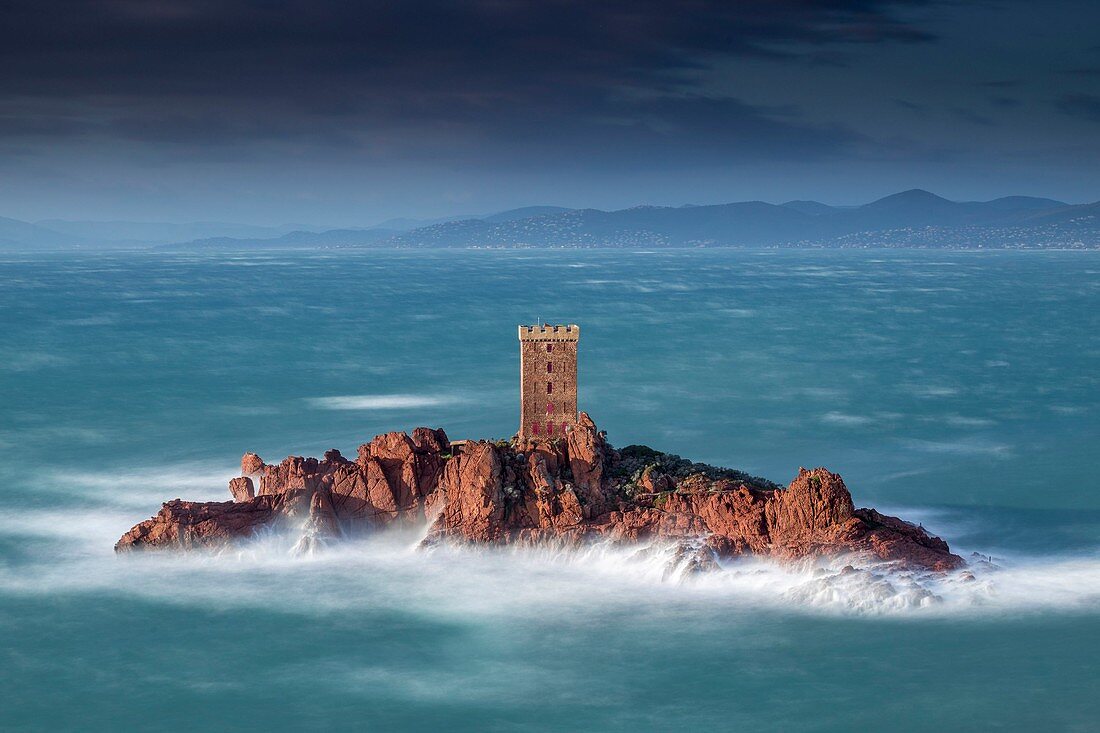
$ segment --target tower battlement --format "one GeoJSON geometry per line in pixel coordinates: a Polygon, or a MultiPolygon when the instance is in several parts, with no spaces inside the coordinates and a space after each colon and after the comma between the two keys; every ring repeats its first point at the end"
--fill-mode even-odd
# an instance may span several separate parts
{"type": "Polygon", "coordinates": [[[562,325],[519,325],[518,330],[521,359],[521,422],[519,433],[520,439],[545,437],[551,438],[563,436],[576,425],[578,415],[577,402],[577,350],[580,329],[576,324],[562,325]]]}
{"type": "Polygon", "coordinates": [[[575,324],[558,325],[541,324],[543,325],[519,325],[519,340],[524,341],[579,341],[579,326],[575,324]]]}

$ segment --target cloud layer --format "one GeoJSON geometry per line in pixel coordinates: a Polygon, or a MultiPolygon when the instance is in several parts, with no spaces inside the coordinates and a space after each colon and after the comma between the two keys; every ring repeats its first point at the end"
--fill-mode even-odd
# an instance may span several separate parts
{"type": "MultiPolygon", "coordinates": [[[[0,89],[10,105],[2,125],[5,136],[108,136],[148,142],[225,145],[258,140],[323,141],[334,146],[369,146],[359,131],[389,131],[403,137],[430,133],[452,143],[499,135],[524,146],[554,137],[582,141],[600,132],[618,131],[628,147],[664,136],[731,143],[738,134],[783,145],[810,131],[728,97],[707,94],[700,83],[715,63],[728,58],[799,59],[822,49],[891,41],[926,42],[932,35],[895,15],[896,2],[697,2],[674,6],[662,2],[524,3],[152,2],[117,0],[106,3],[15,3],[0,34],[0,89]]],[[[834,145],[845,137],[824,132],[818,142],[834,145]]],[[[386,155],[386,141],[374,141],[376,155],[386,155]]]]}
{"type": "MultiPolygon", "coordinates": [[[[801,168],[822,179],[832,169],[855,165],[909,166],[908,184],[926,184],[911,171],[971,146],[1007,143],[993,133],[1010,113],[1024,118],[1037,75],[1054,72],[1033,61],[1005,69],[977,36],[998,11],[1008,16],[1027,8],[1016,1],[978,11],[922,0],[806,0],[664,3],[655,0],[527,3],[510,0],[471,2],[231,2],[160,0],[53,2],[8,2],[0,32],[0,169],[20,175],[25,190],[96,189],[96,195],[137,196],[151,201],[221,200],[226,192],[300,201],[351,186],[372,188],[387,180],[405,198],[425,180],[447,179],[455,201],[501,185],[500,176],[543,176],[548,190],[564,181],[655,181],[689,171],[722,177],[736,165],[755,177],[775,164],[801,168]],[[271,181],[280,165],[302,171],[311,185],[271,181]],[[977,99],[956,87],[1011,90],[977,99]],[[174,177],[207,181],[205,193],[174,177]],[[980,67],[997,66],[995,79],[980,67]]],[[[1040,105],[1046,114],[1094,124],[1094,75],[1065,71],[1095,68],[1100,54],[1064,34],[1057,37],[1063,87],[1040,105]]],[[[1084,11],[1068,2],[1049,7],[1046,21],[1055,26],[1084,11]]],[[[1094,149],[1079,130],[1058,144],[1071,147],[1094,149]]],[[[999,42],[1021,59],[1025,40],[1000,37],[999,42]]]]}

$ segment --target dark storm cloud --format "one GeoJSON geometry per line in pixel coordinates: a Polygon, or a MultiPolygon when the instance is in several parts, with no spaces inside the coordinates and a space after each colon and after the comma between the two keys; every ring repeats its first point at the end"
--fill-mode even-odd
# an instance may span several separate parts
{"type": "Polygon", "coordinates": [[[1100,150],[1088,120],[1094,119],[1097,5],[1086,0],[1050,0],[1039,14],[1030,0],[696,0],[392,1],[312,0],[0,0],[0,216],[238,218],[266,224],[286,218],[355,224],[401,215],[430,217],[538,203],[609,207],[646,203],[823,197],[842,204],[916,186],[966,198],[1022,192],[1095,201],[1095,166],[1100,150]]]}
{"type": "Polygon", "coordinates": [[[428,131],[453,147],[478,146],[487,138],[544,147],[567,143],[605,153],[626,149],[626,141],[658,145],[676,138],[693,148],[750,152],[787,150],[794,155],[824,155],[858,137],[842,130],[817,126],[698,89],[700,77],[717,61],[734,58],[801,59],[844,52],[844,48],[866,44],[928,41],[932,35],[902,19],[897,10],[920,2],[761,0],[746,2],[506,2],[174,2],[170,0],[118,0],[54,3],[37,1],[8,3],[0,33],[0,136],[105,137],[196,146],[270,140],[347,146],[364,134],[384,135],[378,153],[394,154],[411,139],[428,131]]]}
{"type": "Polygon", "coordinates": [[[672,75],[705,64],[707,54],[781,56],[800,52],[786,44],[874,43],[890,40],[927,41],[931,35],[891,16],[890,7],[921,2],[759,0],[735,3],[701,1],[674,3],[641,0],[618,2],[369,2],[172,2],[168,0],[118,0],[54,3],[34,1],[10,5],[0,30],[0,57],[5,90],[109,93],[144,91],[263,93],[290,79],[354,79],[372,88],[400,87],[411,81],[430,89],[482,88],[495,81],[523,79],[553,86],[642,82],[659,88],[673,82],[672,75]]]}

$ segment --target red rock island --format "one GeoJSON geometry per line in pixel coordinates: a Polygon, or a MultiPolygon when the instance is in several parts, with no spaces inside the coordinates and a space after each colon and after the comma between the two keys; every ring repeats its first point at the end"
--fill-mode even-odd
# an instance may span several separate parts
{"type": "Polygon", "coordinates": [[[894,563],[907,568],[946,571],[966,564],[942,540],[909,523],[868,509],[856,509],[842,478],[822,468],[800,471],[787,488],[738,471],[695,463],[639,445],[614,450],[586,413],[576,413],[576,364],[578,326],[521,326],[521,429],[511,441],[450,441],[441,428],[383,434],[360,446],[354,462],[333,448],[321,459],[292,456],[272,466],[253,453],[243,455],[240,477],[230,480],[231,502],[168,501],[156,516],[133,527],[115,544],[116,551],[162,548],[226,548],[267,527],[299,533],[304,548],[395,525],[423,527],[426,542],[573,546],[600,539],[633,544],[659,540],[679,543],[697,570],[715,567],[720,560],[748,554],[789,560],[822,555],[894,563]]]}
{"type": "Polygon", "coordinates": [[[949,570],[965,565],[944,541],[907,522],[867,509],[856,509],[842,478],[822,468],[802,470],[787,488],[732,470],[697,464],[638,445],[615,450],[584,412],[564,438],[450,443],[444,431],[425,428],[381,435],[360,447],[355,462],[330,449],[321,460],[292,456],[273,466],[248,452],[242,460],[242,476],[229,482],[235,502],[168,501],[156,516],[135,526],[116,543],[116,551],[159,548],[224,548],[268,526],[301,533],[307,546],[393,525],[422,525],[426,542],[570,546],[602,538],[628,544],[658,539],[684,542],[702,569],[726,558],[752,554],[783,559],[852,555],[864,560],[889,561],[912,569],[949,570]]]}

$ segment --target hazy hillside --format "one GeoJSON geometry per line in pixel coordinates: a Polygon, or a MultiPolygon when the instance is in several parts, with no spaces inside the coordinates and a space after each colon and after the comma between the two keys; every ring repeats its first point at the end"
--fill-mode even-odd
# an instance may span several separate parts
{"type": "Polygon", "coordinates": [[[163,224],[124,222],[70,222],[55,220],[35,224],[0,217],[0,250],[116,246],[156,246],[177,249],[380,247],[419,248],[480,247],[897,247],[1006,248],[1100,248],[1100,203],[1076,205],[1045,198],[1010,196],[984,202],[954,202],[918,188],[854,207],[838,207],[801,199],[777,205],[758,201],[698,206],[642,206],[612,211],[535,205],[482,216],[420,221],[399,218],[372,228],[279,231],[284,228],[215,223],[163,224]],[[184,240],[174,239],[179,233],[208,230],[223,233],[184,240]]]}
{"type": "Polygon", "coordinates": [[[57,232],[95,242],[118,242],[154,244],[220,237],[247,238],[274,238],[299,230],[324,231],[330,227],[310,227],[299,224],[289,224],[277,226],[259,226],[226,222],[190,222],[184,223],[117,221],[98,221],[50,219],[36,222],[38,226],[57,232]]]}
{"type": "Polygon", "coordinates": [[[841,209],[818,202],[810,200],[796,200],[781,204],[782,207],[798,211],[805,214],[814,216],[831,213],[841,210],[841,209]]]}
{"type": "Polygon", "coordinates": [[[80,238],[59,232],[31,223],[9,218],[0,217],[0,250],[25,249],[42,249],[77,246],[82,242],[80,238]]]}
{"type": "Polygon", "coordinates": [[[1059,201],[1027,197],[1008,197],[986,202],[954,202],[917,188],[852,208],[833,207],[811,201],[795,201],[780,205],[756,202],[680,207],[640,207],[608,212],[589,208],[501,221],[487,219],[445,223],[416,229],[380,242],[388,246],[417,247],[523,246],[544,247],[716,246],[925,247],[1100,247],[1100,215],[1095,204],[1072,206],[1059,201]]]}
{"type": "MultiPolygon", "coordinates": [[[[191,222],[187,223],[71,220],[55,219],[42,220],[35,223],[0,217],[0,249],[13,250],[57,249],[79,248],[90,249],[121,247],[134,248],[174,242],[213,239],[239,239],[270,240],[307,227],[300,225],[285,225],[268,227],[224,222],[191,222]]],[[[326,231],[326,227],[315,231],[326,231]]]]}
{"type": "Polygon", "coordinates": [[[179,249],[235,249],[268,248],[272,249],[359,246],[374,244],[393,237],[399,232],[389,229],[337,229],[320,232],[294,231],[279,237],[270,239],[217,237],[161,246],[160,248],[179,249]]]}
{"type": "Polygon", "coordinates": [[[557,214],[568,212],[573,210],[565,207],[551,206],[529,206],[515,209],[509,210],[483,217],[476,217],[488,222],[503,222],[531,218],[541,216],[557,214]]]}

